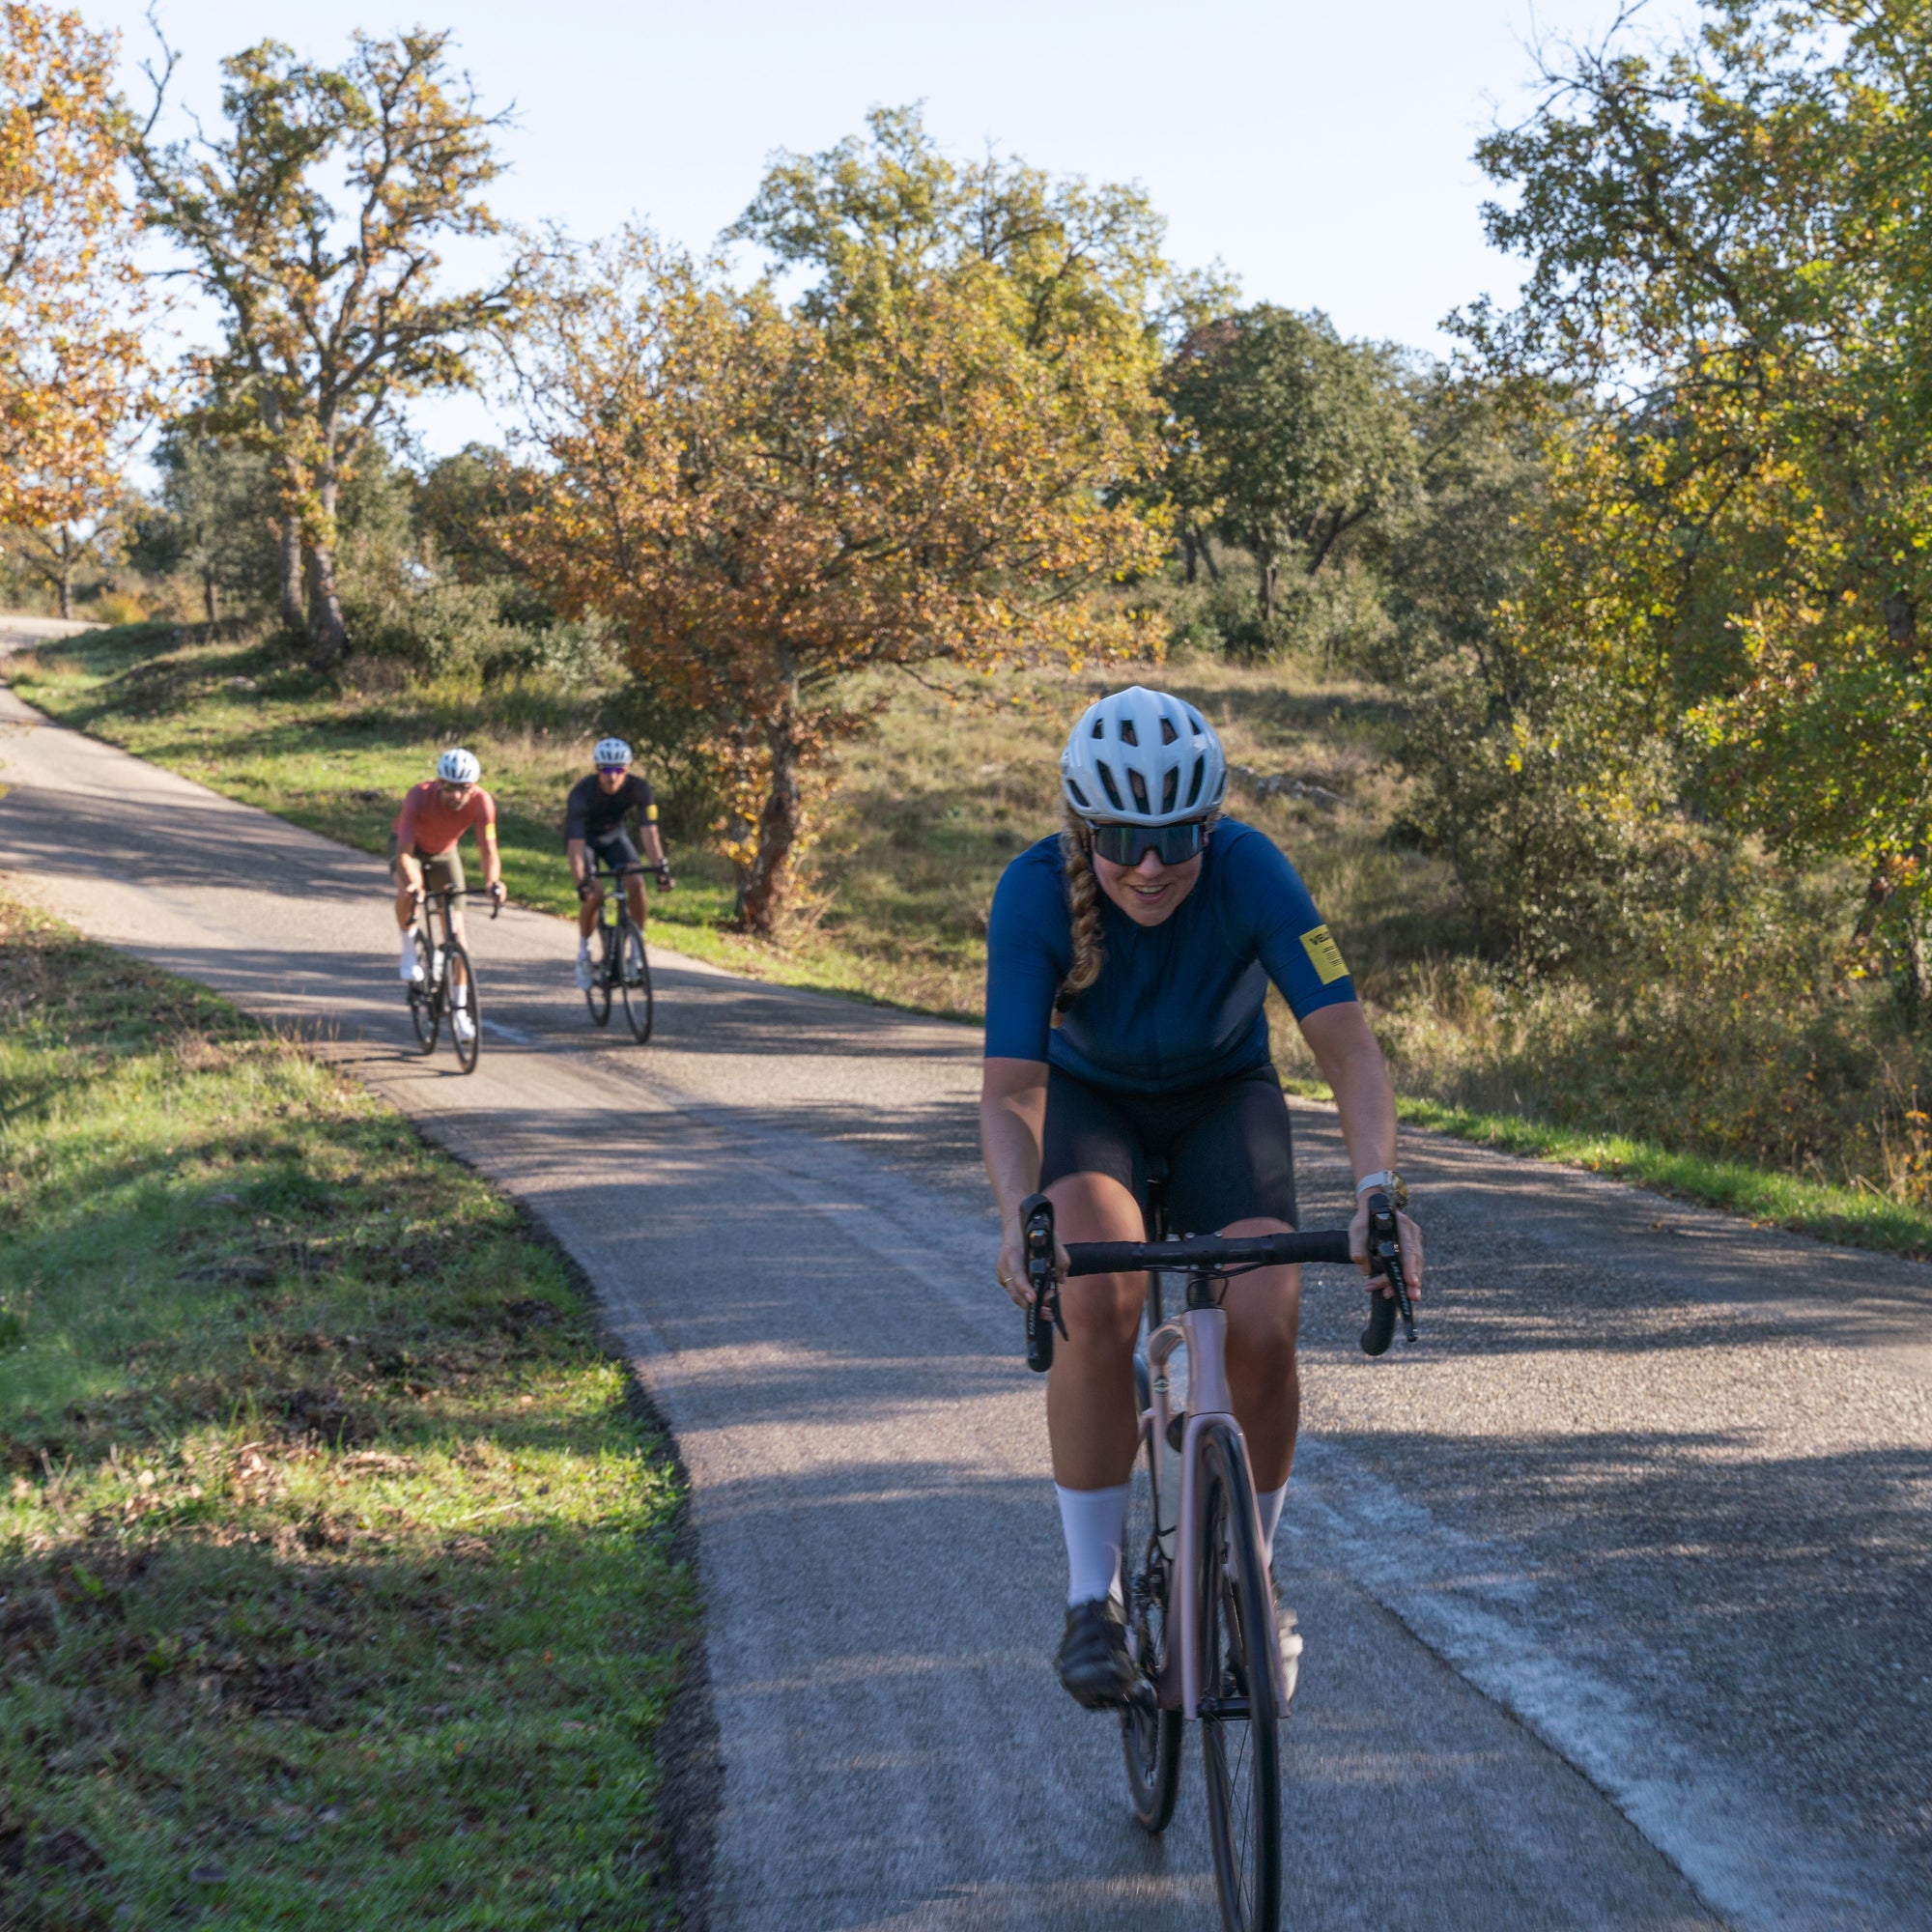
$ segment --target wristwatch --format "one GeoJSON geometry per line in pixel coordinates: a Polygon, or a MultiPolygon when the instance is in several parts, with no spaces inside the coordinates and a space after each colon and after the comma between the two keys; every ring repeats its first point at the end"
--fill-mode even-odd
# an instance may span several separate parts
{"type": "Polygon", "coordinates": [[[1386,1169],[1359,1178],[1355,1183],[1355,1192],[1358,1198],[1373,1190],[1379,1189],[1387,1193],[1393,1206],[1398,1209],[1405,1208],[1408,1196],[1406,1184],[1399,1171],[1386,1169]]]}

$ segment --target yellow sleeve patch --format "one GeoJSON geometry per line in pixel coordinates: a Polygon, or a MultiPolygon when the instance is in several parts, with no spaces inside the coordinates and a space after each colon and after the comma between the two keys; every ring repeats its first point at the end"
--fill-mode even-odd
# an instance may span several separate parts
{"type": "Polygon", "coordinates": [[[492,820],[484,822],[480,828],[481,836],[489,842],[494,845],[497,839],[497,834],[495,822],[492,820]]]}
{"type": "Polygon", "coordinates": [[[643,808],[643,817],[646,823],[654,823],[658,821],[659,813],[657,806],[653,803],[643,808]]]}
{"type": "Polygon", "coordinates": [[[1348,969],[1337,945],[1325,923],[1301,934],[1301,942],[1321,983],[1327,985],[1347,976],[1348,969]]]}

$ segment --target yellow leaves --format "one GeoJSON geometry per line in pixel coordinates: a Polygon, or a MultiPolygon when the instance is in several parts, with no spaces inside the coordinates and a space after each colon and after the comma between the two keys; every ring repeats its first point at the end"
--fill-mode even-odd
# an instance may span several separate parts
{"type": "Polygon", "coordinates": [[[0,524],[42,526],[81,518],[113,487],[122,438],[136,409],[147,367],[135,327],[140,306],[130,257],[135,226],[117,186],[116,103],[111,90],[116,39],[90,33],[77,14],[15,1],[0,7],[0,524]]]}

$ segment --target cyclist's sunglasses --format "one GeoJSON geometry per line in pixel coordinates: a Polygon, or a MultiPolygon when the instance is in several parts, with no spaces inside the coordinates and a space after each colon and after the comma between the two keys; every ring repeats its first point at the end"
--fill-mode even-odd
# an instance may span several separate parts
{"type": "Polygon", "coordinates": [[[628,770],[628,766],[617,764],[602,764],[597,767],[599,774],[605,776],[621,776],[628,770]]]}
{"type": "Polygon", "coordinates": [[[1128,867],[1137,867],[1151,848],[1163,866],[1178,866],[1197,856],[1204,850],[1206,834],[1204,821],[1198,819],[1156,827],[1111,823],[1094,824],[1091,828],[1094,853],[1115,864],[1128,867]]]}

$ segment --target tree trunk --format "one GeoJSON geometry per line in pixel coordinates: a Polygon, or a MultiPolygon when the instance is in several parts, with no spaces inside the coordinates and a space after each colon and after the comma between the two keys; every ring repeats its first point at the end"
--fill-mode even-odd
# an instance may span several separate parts
{"type": "Polygon", "coordinates": [[[299,523],[292,509],[283,514],[277,526],[280,620],[285,631],[298,636],[305,629],[305,614],[302,590],[303,559],[299,523]]]}
{"type": "Polygon", "coordinates": [[[72,617],[72,583],[74,545],[70,531],[63,526],[58,553],[58,614],[64,621],[72,617]]]}
{"type": "Polygon", "coordinates": [[[1206,565],[1210,581],[1218,583],[1221,580],[1222,573],[1213,552],[1211,537],[1208,533],[1203,532],[1198,539],[1202,560],[1206,565]]]}
{"type": "Polygon", "coordinates": [[[1184,582],[1191,586],[1197,582],[1197,573],[1199,541],[1193,529],[1183,526],[1181,533],[1184,562],[1184,582]]]}
{"type": "Polygon", "coordinates": [[[772,762],[768,793],[759,816],[753,861],[740,879],[735,919],[740,929],[760,937],[771,938],[791,886],[791,861],[802,828],[802,805],[796,737],[798,724],[795,693],[783,704],[768,737],[772,762]]]}
{"type": "Polygon", "coordinates": [[[1260,579],[1260,591],[1262,611],[1264,623],[1272,624],[1275,615],[1279,566],[1271,557],[1261,560],[1260,579]]]}
{"type": "Polygon", "coordinates": [[[212,626],[219,621],[218,596],[217,588],[213,571],[204,569],[202,582],[206,621],[212,626]]]}
{"type": "Polygon", "coordinates": [[[322,512],[321,526],[307,545],[309,662],[315,668],[325,670],[336,665],[347,652],[348,640],[334,576],[334,523],[338,486],[331,480],[324,482],[319,491],[322,512]]]}

